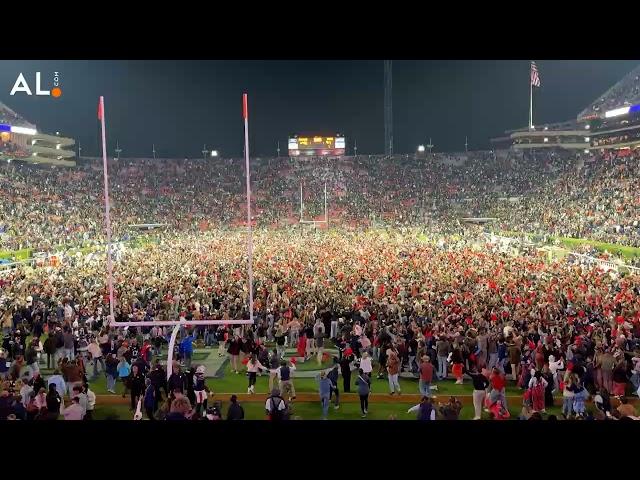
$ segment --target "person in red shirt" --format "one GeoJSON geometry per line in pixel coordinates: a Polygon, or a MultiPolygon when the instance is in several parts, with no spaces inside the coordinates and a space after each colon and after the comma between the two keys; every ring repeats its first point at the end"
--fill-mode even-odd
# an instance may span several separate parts
{"type": "Polygon", "coordinates": [[[430,361],[430,359],[427,355],[423,355],[421,361],[420,368],[420,372],[419,389],[422,396],[431,398],[431,384],[433,377],[434,370],[433,366],[430,361]]]}
{"type": "Polygon", "coordinates": [[[506,381],[505,375],[497,368],[494,368],[490,376],[489,380],[491,388],[490,398],[492,404],[500,400],[505,408],[507,408],[506,397],[505,393],[506,381]]]}

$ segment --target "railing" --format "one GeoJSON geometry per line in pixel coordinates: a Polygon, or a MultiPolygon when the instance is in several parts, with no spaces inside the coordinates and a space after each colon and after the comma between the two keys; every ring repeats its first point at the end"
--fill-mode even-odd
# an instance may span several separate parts
{"type": "Polygon", "coordinates": [[[606,271],[612,270],[618,272],[620,267],[629,268],[634,268],[632,267],[628,267],[625,265],[620,265],[611,261],[597,258],[588,255],[571,252],[568,256],[569,258],[574,257],[590,265],[596,264],[599,267],[606,271]]]}

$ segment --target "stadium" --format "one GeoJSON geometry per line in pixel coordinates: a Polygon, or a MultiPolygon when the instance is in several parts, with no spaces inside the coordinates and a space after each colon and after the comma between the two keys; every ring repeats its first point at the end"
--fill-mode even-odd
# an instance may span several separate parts
{"type": "MultiPolygon", "coordinates": [[[[287,150],[269,157],[251,155],[248,130],[252,115],[244,101],[245,140],[243,157],[212,155],[205,145],[202,158],[159,158],[124,156],[80,156],[73,138],[45,132],[0,102],[0,315],[2,330],[0,420],[318,420],[638,420],[640,381],[640,207],[636,185],[640,147],[640,65],[570,119],[553,123],[514,128],[490,140],[490,149],[439,153],[421,145],[414,153],[394,153],[391,90],[392,63],[384,62],[384,153],[358,154],[346,132],[328,131],[288,132],[287,150]]],[[[530,63],[530,98],[545,74],[530,63]]],[[[98,116],[103,139],[109,135],[109,118],[101,102],[98,116]]]]}

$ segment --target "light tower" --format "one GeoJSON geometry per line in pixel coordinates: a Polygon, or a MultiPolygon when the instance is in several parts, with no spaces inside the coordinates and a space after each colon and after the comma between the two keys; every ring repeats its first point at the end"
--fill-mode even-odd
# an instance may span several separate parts
{"type": "Polygon", "coordinates": [[[203,160],[206,160],[207,154],[209,152],[206,147],[206,143],[203,147],[203,150],[201,152],[203,155],[203,160]]]}
{"type": "Polygon", "coordinates": [[[384,60],[384,117],[385,153],[389,155],[393,155],[393,123],[392,100],[392,60],[384,60]]]}
{"type": "Polygon", "coordinates": [[[119,142],[117,140],[117,143],[115,151],[116,155],[116,159],[119,160],[120,156],[120,154],[122,151],[119,146],[119,142]]]}

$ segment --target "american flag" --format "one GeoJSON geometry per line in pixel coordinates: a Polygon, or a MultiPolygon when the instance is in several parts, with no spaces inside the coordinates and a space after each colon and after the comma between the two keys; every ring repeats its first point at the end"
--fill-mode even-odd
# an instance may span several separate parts
{"type": "Polygon", "coordinates": [[[531,85],[536,87],[540,87],[540,78],[538,73],[538,69],[535,63],[536,62],[531,62],[531,85]]]}

